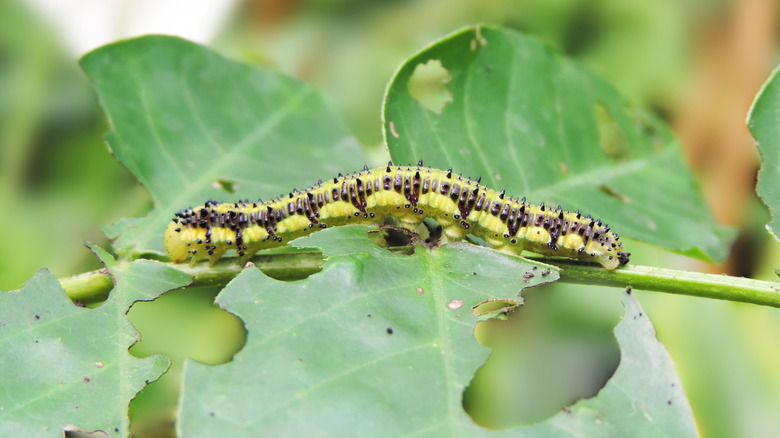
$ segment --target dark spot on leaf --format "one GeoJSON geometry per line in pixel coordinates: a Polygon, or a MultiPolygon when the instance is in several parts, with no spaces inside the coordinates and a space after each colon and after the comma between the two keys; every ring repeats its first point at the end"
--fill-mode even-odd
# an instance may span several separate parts
{"type": "Polygon", "coordinates": [[[632,290],[631,286],[628,286],[626,289],[626,293],[629,294],[633,293],[632,292],[632,290]]]}
{"type": "Polygon", "coordinates": [[[119,432],[119,428],[117,427],[115,427],[114,430],[115,432],[119,432]]]}
{"type": "Polygon", "coordinates": [[[474,276],[479,275],[475,272],[473,272],[473,274],[474,276]]]}
{"type": "Polygon", "coordinates": [[[667,145],[664,134],[659,129],[658,123],[651,119],[648,112],[637,107],[626,105],[623,109],[625,113],[629,116],[635,126],[641,133],[643,137],[650,140],[655,151],[658,152],[667,145]]]}
{"type": "Polygon", "coordinates": [[[607,195],[613,197],[617,199],[623,203],[629,203],[629,198],[621,193],[614,190],[610,187],[604,184],[596,186],[598,190],[607,195]]]}
{"type": "Polygon", "coordinates": [[[209,414],[211,417],[215,417],[215,412],[209,412],[209,414]]]}
{"type": "Polygon", "coordinates": [[[145,381],[146,384],[149,384],[150,382],[147,378],[145,381]]]}
{"type": "Polygon", "coordinates": [[[672,400],[668,400],[667,403],[668,405],[672,405],[672,400]]]}
{"type": "Polygon", "coordinates": [[[40,316],[39,315],[35,315],[35,319],[38,320],[40,320],[40,316]]]}
{"type": "Polygon", "coordinates": [[[371,315],[372,314],[367,314],[367,318],[368,316],[370,319],[371,315]]]}
{"type": "Polygon", "coordinates": [[[548,276],[551,272],[551,270],[549,269],[545,269],[545,270],[541,272],[541,276],[544,277],[548,276]]]}
{"type": "Polygon", "coordinates": [[[534,277],[534,275],[533,273],[529,271],[530,272],[526,272],[523,277],[523,281],[527,283],[528,281],[534,277]]]}
{"type": "Polygon", "coordinates": [[[441,113],[445,106],[453,100],[452,92],[448,89],[447,84],[451,81],[452,77],[450,73],[439,60],[430,60],[424,64],[418,64],[408,81],[407,86],[410,95],[419,103],[426,108],[437,113],[441,113]]]}
{"type": "Polygon", "coordinates": [[[386,330],[387,333],[392,335],[394,332],[394,330],[390,327],[389,326],[386,330]]]}
{"type": "Polygon", "coordinates": [[[91,379],[90,378],[85,376],[83,379],[84,382],[87,383],[91,381],[91,379]]]}

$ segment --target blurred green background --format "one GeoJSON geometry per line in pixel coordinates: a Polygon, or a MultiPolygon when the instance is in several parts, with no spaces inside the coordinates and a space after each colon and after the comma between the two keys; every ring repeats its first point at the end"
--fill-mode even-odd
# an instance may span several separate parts
{"type": "MultiPolygon", "coordinates": [[[[0,289],[17,289],[39,268],[45,265],[59,277],[99,268],[98,263],[80,242],[89,241],[110,247],[99,227],[127,216],[140,216],[153,207],[147,193],[110,154],[102,137],[109,128],[92,90],[75,62],[86,51],[114,40],[149,32],[176,34],[205,43],[232,58],[267,65],[313,85],[336,104],[358,139],[378,163],[387,158],[381,139],[380,109],[385,85],[401,61],[433,40],[466,25],[481,22],[502,25],[532,33],[605,77],[632,101],[655,110],[675,129],[717,219],[742,230],[732,258],[724,266],[709,266],[630,241],[632,260],[640,264],[776,279],[773,268],[780,265],[780,251],[763,228],[769,217],[753,190],[759,157],[744,122],[751,101],[780,58],[780,4],[775,0],[265,0],[211,2],[29,1],[0,1],[0,205],[5,251],[0,252],[0,289]]],[[[481,325],[476,334],[483,343],[495,348],[493,357],[478,374],[464,401],[476,419],[495,428],[540,420],[581,396],[593,395],[616,367],[620,355],[610,331],[620,316],[619,294],[609,289],[558,285],[526,294],[535,311],[521,310],[506,322],[495,321],[481,325]]],[[[703,437],[780,437],[780,310],[653,293],[638,294],[677,365],[703,437]]],[[[209,364],[227,361],[243,345],[243,326],[236,318],[211,306],[216,289],[171,292],[153,303],[137,303],[128,314],[143,336],[131,352],[140,356],[166,352],[175,363],[166,377],[148,387],[131,406],[136,436],[171,436],[181,363],[186,356],[209,364]]]]}

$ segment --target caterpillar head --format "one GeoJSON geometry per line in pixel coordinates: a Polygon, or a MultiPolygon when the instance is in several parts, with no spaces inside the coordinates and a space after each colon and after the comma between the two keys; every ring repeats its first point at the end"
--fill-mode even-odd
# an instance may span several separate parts
{"type": "Polygon", "coordinates": [[[171,222],[165,232],[164,239],[164,246],[169,256],[174,263],[181,263],[188,257],[189,253],[187,243],[181,238],[182,224],[177,222],[171,222]]]}
{"type": "Polygon", "coordinates": [[[622,252],[618,252],[618,259],[620,266],[626,265],[629,261],[630,253],[628,252],[624,252],[620,251],[622,252]]]}

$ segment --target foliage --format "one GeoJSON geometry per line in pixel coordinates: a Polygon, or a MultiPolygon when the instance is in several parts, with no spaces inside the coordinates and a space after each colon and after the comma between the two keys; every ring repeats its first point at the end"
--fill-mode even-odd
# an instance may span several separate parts
{"type": "Polygon", "coordinates": [[[113,260],[105,259],[116,283],[110,298],[99,309],[90,310],[76,307],[66,296],[59,284],[48,271],[42,270],[31,279],[21,291],[0,294],[0,308],[4,309],[0,323],[0,363],[2,367],[0,409],[0,430],[7,436],[61,436],[63,430],[101,430],[117,436],[127,436],[128,429],[127,404],[145,384],[157,379],[168,368],[169,360],[160,355],[142,359],[129,355],[127,350],[136,340],[136,332],[125,316],[128,307],[136,300],[153,298],[168,290],[188,284],[190,280],[187,275],[163,264],[150,261],[140,261],[130,264],[114,265],[113,260]]]}
{"type": "Polygon", "coordinates": [[[780,241],[780,228],[777,217],[780,207],[778,203],[780,199],[780,150],[780,125],[778,125],[777,115],[780,111],[780,80],[777,75],[780,71],[776,69],[761,91],[751,110],[748,120],[748,124],[754,136],[758,140],[763,162],[758,175],[757,191],[773,216],[773,221],[766,227],[775,238],[780,241]]]}
{"type": "MultiPolygon", "coordinates": [[[[614,332],[621,349],[621,363],[602,391],[539,423],[496,432],[476,425],[462,407],[464,391],[489,352],[472,334],[479,317],[471,310],[481,302],[498,299],[507,306],[487,315],[502,318],[522,290],[558,279],[558,268],[465,243],[430,249],[417,246],[413,255],[395,254],[368,241],[365,227],[346,227],[324,231],[293,243],[297,247],[318,248],[327,259],[321,272],[299,281],[280,282],[249,266],[220,293],[216,303],[245,321],[248,342],[232,363],[216,366],[187,362],[176,428],[183,436],[299,433],[305,435],[356,432],[392,436],[415,433],[443,436],[469,435],[562,436],[597,435],[696,436],[693,415],[669,357],[632,294],[624,295],[625,316],[614,332]]],[[[171,37],[146,37],[105,46],[82,59],[82,65],[97,89],[113,128],[108,140],[115,155],[149,190],[156,207],[146,218],[125,220],[109,228],[123,263],[94,248],[114,281],[110,297],[96,309],[80,309],[69,303],[49,273],[39,272],[22,291],[0,294],[0,346],[4,372],[0,379],[0,431],[18,436],[55,435],[72,428],[126,436],[128,429],[125,407],[145,381],[155,380],[166,368],[164,358],[135,359],[126,351],[136,336],[124,315],[135,300],[150,300],[193,281],[186,268],[133,258],[146,253],[161,258],[161,233],[173,210],[211,198],[270,197],[335,173],[361,168],[366,159],[333,109],[310,87],[269,70],[227,60],[200,46],[171,37]],[[29,387],[29,377],[46,378],[29,387]]],[[[423,159],[432,166],[452,167],[535,201],[555,201],[607,217],[612,227],[634,238],[700,258],[723,259],[731,233],[709,218],[676,144],[662,123],[627,105],[609,85],[531,38],[500,28],[476,27],[459,31],[404,62],[387,89],[384,126],[390,155],[397,163],[423,159]],[[438,59],[449,77],[442,108],[429,109],[408,90],[417,65],[438,59]]],[[[753,130],[760,137],[771,120],[762,121],[757,102],[753,130]]]]}
{"type": "Polygon", "coordinates": [[[455,33],[411,58],[403,64],[389,86],[384,111],[385,135],[392,157],[403,163],[421,158],[431,165],[443,168],[450,166],[466,175],[480,175],[490,187],[506,187],[508,193],[519,193],[536,203],[561,204],[568,209],[579,209],[601,217],[626,236],[706,259],[725,260],[728,243],[734,233],[717,225],[710,215],[680,155],[679,146],[663,124],[625,102],[610,86],[575,63],[559,56],[538,41],[513,32],[487,27],[480,27],[455,33]],[[446,86],[452,97],[439,114],[417,103],[406,88],[417,66],[438,60],[452,76],[446,86]]]}

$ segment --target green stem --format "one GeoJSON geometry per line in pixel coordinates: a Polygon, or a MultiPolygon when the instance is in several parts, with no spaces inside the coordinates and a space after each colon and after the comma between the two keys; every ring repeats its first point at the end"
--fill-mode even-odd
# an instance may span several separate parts
{"type": "MultiPolygon", "coordinates": [[[[629,265],[615,270],[606,270],[600,267],[573,260],[561,259],[537,259],[560,267],[560,281],[568,283],[599,285],[621,288],[631,287],[638,290],[653,291],[749,303],[780,308],[780,283],[728,276],[633,265],[629,265]]],[[[267,275],[280,280],[292,280],[301,279],[319,271],[324,263],[321,253],[317,251],[298,251],[290,253],[262,254],[255,257],[252,262],[267,275]]],[[[60,280],[69,297],[74,300],[87,304],[104,300],[113,285],[105,270],[98,270],[60,280]]],[[[227,258],[210,267],[205,263],[192,266],[181,264],[172,266],[193,276],[192,286],[224,286],[243,269],[235,260],[227,258]]]]}
{"type": "Polygon", "coordinates": [[[610,271],[594,266],[573,262],[556,260],[554,264],[561,268],[560,281],[570,283],[600,285],[624,288],[628,286],[638,290],[652,291],[756,304],[780,308],[780,282],[773,282],[721,275],[634,265],[630,265],[610,271]]]}
{"type": "MultiPolygon", "coordinates": [[[[321,253],[317,251],[298,251],[288,253],[284,252],[258,255],[251,261],[267,275],[278,280],[288,281],[302,279],[321,270],[324,261],[321,253]]],[[[61,285],[72,300],[86,305],[90,305],[104,301],[113,287],[113,281],[105,269],[101,269],[60,279],[61,285]]],[[[192,286],[224,286],[242,271],[244,267],[238,264],[235,258],[224,258],[211,267],[205,262],[194,265],[167,263],[179,270],[193,276],[192,286]]]]}
{"type": "Polygon", "coordinates": [[[109,292],[113,287],[113,280],[105,269],[102,269],[63,278],[59,280],[61,285],[71,300],[85,304],[89,304],[105,300],[109,292]]]}

